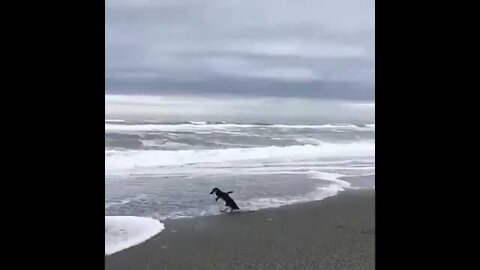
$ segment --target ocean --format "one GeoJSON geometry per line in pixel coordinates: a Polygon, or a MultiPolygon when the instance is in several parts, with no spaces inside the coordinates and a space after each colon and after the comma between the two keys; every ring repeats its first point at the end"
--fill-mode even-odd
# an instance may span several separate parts
{"type": "Polygon", "coordinates": [[[119,119],[105,119],[105,216],[129,216],[152,217],[156,219],[181,218],[219,214],[223,203],[214,201],[215,196],[208,193],[216,186],[224,191],[234,191],[231,195],[242,210],[254,210],[322,199],[334,195],[346,189],[375,188],[375,124],[346,124],[292,125],[265,123],[191,122],[164,123],[153,121],[134,121],[119,119]]]}

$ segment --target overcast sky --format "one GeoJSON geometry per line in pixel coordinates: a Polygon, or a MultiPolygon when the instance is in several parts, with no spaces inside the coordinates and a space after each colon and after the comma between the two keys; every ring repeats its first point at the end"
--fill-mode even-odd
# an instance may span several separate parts
{"type": "Polygon", "coordinates": [[[106,94],[181,94],[200,95],[229,94],[249,96],[296,97],[366,101],[374,101],[374,0],[151,0],[106,0],[105,39],[106,67],[106,94]]]}

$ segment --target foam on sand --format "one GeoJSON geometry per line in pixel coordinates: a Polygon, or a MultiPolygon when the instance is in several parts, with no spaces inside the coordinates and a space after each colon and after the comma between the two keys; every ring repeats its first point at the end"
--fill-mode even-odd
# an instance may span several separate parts
{"type": "Polygon", "coordinates": [[[105,255],[109,255],[139,244],[159,233],[164,229],[164,224],[153,218],[129,216],[105,216],[105,255]]]}

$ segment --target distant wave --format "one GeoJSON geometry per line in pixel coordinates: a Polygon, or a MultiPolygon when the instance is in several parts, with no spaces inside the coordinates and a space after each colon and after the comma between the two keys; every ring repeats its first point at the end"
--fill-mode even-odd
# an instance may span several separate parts
{"type": "Polygon", "coordinates": [[[274,124],[263,123],[243,124],[220,122],[210,122],[206,121],[204,122],[187,122],[165,123],[130,123],[126,122],[122,124],[113,122],[105,122],[105,131],[110,132],[116,132],[129,131],[133,132],[152,131],[185,131],[208,130],[221,130],[247,128],[263,128],[267,127],[271,128],[288,129],[318,129],[331,130],[329,129],[337,130],[368,131],[375,131],[375,125],[373,124],[364,125],[346,124],[335,124],[313,125],[296,125],[274,124]]]}
{"type": "Polygon", "coordinates": [[[105,123],[123,123],[127,121],[120,119],[105,119],[105,123]]]}
{"type": "Polygon", "coordinates": [[[239,161],[260,160],[286,160],[290,161],[299,160],[305,160],[325,157],[329,158],[334,157],[370,157],[375,155],[375,145],[374,141],[359,141],[361,142],[343,143],[323,143],[319,145],[297,145],[281,147],[275,146],[244,148],[211,149],[205,150],[179,150],[175,151],[169,150],[133,150],[127,151],[105,150],[105,168],[107,174],[113,172],[121,170],[130,170],[138,168],[151,168],[165,166],[180,166],[201,163],[215,163],[239,161]]]}

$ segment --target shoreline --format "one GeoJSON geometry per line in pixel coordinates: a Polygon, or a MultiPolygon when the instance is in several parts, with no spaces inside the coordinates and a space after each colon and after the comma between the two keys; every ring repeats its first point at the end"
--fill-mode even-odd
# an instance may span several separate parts
{"type": "Polygon", "coordinates": [[[124,269],[375,269],[375,190],[348,190],[320,201],[309,202],[259,210],[251,212],[237,212],[229,214],[190,218],[164,220],[165,230],[141,244],[129,248],[105,257],[105,269],[119,270],[124,269]]]}

